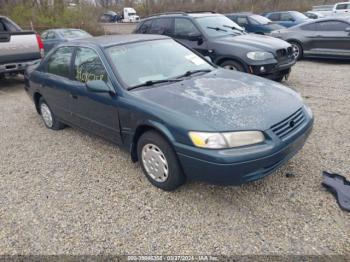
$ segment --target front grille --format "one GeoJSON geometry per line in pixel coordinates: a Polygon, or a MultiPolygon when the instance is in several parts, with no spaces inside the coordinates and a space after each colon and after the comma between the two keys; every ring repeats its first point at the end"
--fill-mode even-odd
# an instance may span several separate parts
{"type": "Polygon", "coordinates": [[[285,138],[305,122],[306,118],[304,112],[301,107],[300,109],[290,116],[284,120],[278,123],[271,127],[272,131],[281,139],[283,140],[285,138]]]}

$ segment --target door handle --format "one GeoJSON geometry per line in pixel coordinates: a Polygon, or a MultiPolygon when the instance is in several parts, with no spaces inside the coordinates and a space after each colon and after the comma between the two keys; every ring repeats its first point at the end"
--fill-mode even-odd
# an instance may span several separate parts
{"type": "Polygon", "coordinates": [[[70,96],[72,99],[78,99],[78,96],[71,93],[70,96]]]}

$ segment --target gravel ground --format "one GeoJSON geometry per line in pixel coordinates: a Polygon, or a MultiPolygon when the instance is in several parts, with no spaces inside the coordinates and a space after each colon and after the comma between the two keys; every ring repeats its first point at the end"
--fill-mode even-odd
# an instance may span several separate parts
{"type": "Polygon", "coordinates": [[[350,254],[350,214],[340,210],[333,196],[321,187],[321,172],[326,169],[343,174],[350,178],[350,83],[349,78],[350,64],[321,61],[302,61],[296,65],[287,85],[301,93],[313,110],[316,118],[314,131],[304,149],[286,165],[272,175],[260,181],[239,187],[221,187],[194,182],[190,182],[174,193],[166,193],[150,185],[137,164],[132,163],[128,154],[109,143],[71,128],[57,132],[46,129],[35,111],[32,103],[23,90],[22,79],[0,80],[0,171],[1,175],[0,192],[0,254],[180,254],[184,255],[211,254],[241,255],[248,254],[350,254]],[[286,173],[294,173],[295,177],[286,177],[286,173]]]}

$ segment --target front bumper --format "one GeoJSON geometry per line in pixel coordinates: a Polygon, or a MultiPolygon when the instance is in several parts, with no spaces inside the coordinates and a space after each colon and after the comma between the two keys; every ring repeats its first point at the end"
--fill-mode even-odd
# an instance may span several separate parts
{"type": "Polygon", "coordinates": [[[293,59],[289,59],[287,60],[282,62],[270,64],[258,65],[250,65],[249,67],[250,73],[274,80],[279,78],[290,74],[292,66],[294,66],[297,60],[293,59]]]}
{"type": "Polygon", "coordinates": [[[183,170],[187,177],[194,180],[203,181],[213,184],[228,185],[239,185],[260,179],[272,173],[278,168],[289,160],[301,150],[312,130],[314,120],[311,117],[306,124],[300,127],[288,141],[271,142],[270,144],[258,146],[249,149],[234,149],[218,151],[213,150],[209,151],[211,155],[206,157],[206,159],[198,157],[198,151],[193,154],[189,154],[188,148],[176,148],[179,160],[182,166],[183,170]]]}

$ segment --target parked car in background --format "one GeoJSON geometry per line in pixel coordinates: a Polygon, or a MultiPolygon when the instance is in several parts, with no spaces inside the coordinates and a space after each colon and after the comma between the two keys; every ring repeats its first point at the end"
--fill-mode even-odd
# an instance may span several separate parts
{"type": "Polygon", "coordinates": [[[86,38],[89,37],[93,37],[90,34],[80,29],[67,29],[63,28],[61,29],[51,29],[43,32],[41,36],[42,39],[44,44],[44,48],[46,53],[50,51],[52,48],[61,43],[69,41],[76,39],[86,38]]]}
{"type": "Polygon", "coordinates": [[[308,11],[304,13],[304,15],[311,19],[316,19],[323,18],[327,17],[322,13],[317,11],[308,11]]]}
{"type": "Polygon", "coordinates": [[[240,71],[258,75],[282,82],[284,77],[288,76],[295,61],[292,54],[292,49],[291,45],[284,41],[278,40],[274,38],[260,35],[248,34],[238,25],[228,18],[223,15],[211,13],[186,13],[178,12],[176,13],[168,13],[156,15],[143,20],[137,27],[134,32],[144,34],[158,34],[170,36],[188,47],[193,49],[205,56],[210,57],[213,62],[218,65],[227,69],[240,71]]]}
{"type": "Polygon", "coordinates": [[[271,33],[272,36],[285,40],[292,44],[295,55],[297,59],[301,59],[303,57],[318,57],[331,58],[350,59],[350,18],[346,19],[338,18],[323,18],[325,19],[312,20],[294,27],[287,29],[278,30],[271,33]]]}
{"type": "Polygon", "coordinates": [[[315,6],[313,7],[312,11],[318,11],[316,12],[321,13],[325,16],[329,17],[340,16],[338,17],[345,16],[350,16],[350,2],[341,2],[333,5],[329,5],[315,6]]]}
{"type": "MultiPolygon", "coordinates": [[[[47,56],[42,63],[28,72],[25,89],[32,100],[46,127],[55,130],[63,128],[65,124],[77,127],[102,137],[121,146],[129,151],[133,161],[139,161],[145,175],[152,184],[164,190],[175,190],[188,179],[200,180],[225,185],[238,185],[265,177],[292,158],[303,146],[313,127],[313,116],[310,109],[296,92],[282,85],[259,77],[218,68],[199,55],[168,37],[151,35],[120,35],[78,40],[60,45],[47,56]]],[[[221,20],[218,16],[212,17],[221,20]]]]}
{"type": "Polygon", "coordinates": [[[267,18],[256,14],[248,13],[233,13],[224,15],[239,25],[247,31],[247,32],[251,33],[262,34],[260,35],[268,34],[272,31],[281,29],[286,28],[274,22],[273,22],[267,18]]]}
{"type": "Polygon", "coordinates": [[[288,28],[297,25],[306,21],[310,18],[301,13],[296,11],[281,11],[277,12],[271,12],[265,13],[262,15],[268,18],[272,21],[277,23],[283,26],[288,28]]]}
{"type": "Polygon", "coordinates": [[[39,35],[38,35],[33,31],[24,31],[15,23],[6,17],[0,16],[0,78],[2,78],[7,74],[12,74],[23,73],[27,66],[29,64],[36,60],[41,59],[44,53],[43,44],[39,35]]]}
{"type": "Polygon", "coordinates": [[[119,22],[130,23],[134,23],[139,22],[140,18],[137,14],[135,9],[130,7],[127,7],[123,8],[121,16],[120,14],[113,11],[108,11],[102,15],[99,19],[99,22],[102,23],[115,23],[119,22]]]}
{"type": "Polygon", "coordinates": [[[117,13],[113,11],[107,11],[99,18],[99,22],[102,23],[116,23],[121,21],[122,19],[122,15],[120,15],[117,13]]]}

